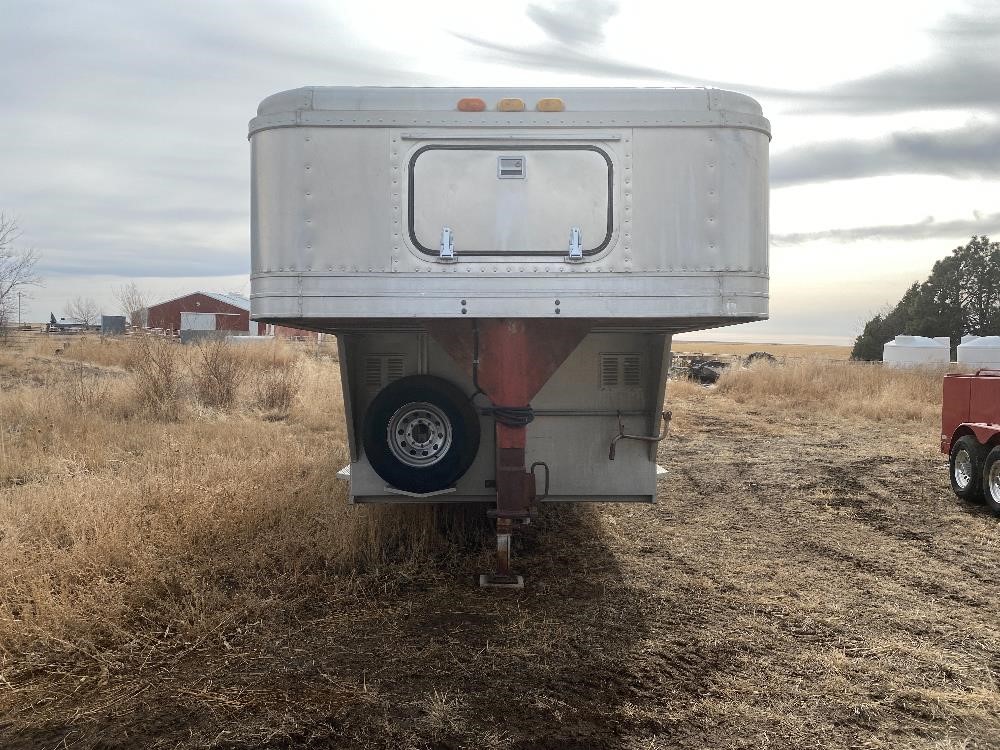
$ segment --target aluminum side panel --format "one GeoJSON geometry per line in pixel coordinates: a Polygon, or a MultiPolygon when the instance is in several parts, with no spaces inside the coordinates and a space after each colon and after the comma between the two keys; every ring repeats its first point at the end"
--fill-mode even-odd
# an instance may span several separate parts
{"type": "Polygon", "coordinates": [[[251,235],[253,273],[343,271],[354,273],[390,270],[391,214],[390,187],[392,183],[388,158],[388,133],[383,129],[286,129],[262,132],[253,138],[252,220],[251,235]]]}
{"type": "Polygon", "coordinates": [[[635,129],[635,160],[633,168],[632,221],[633,252],[638,264],[651,266],[658,271],[699,271],[768,273],[767,138],[761,134],[744,131],[704,128],[680,130],[660,129],[635,129]]]}

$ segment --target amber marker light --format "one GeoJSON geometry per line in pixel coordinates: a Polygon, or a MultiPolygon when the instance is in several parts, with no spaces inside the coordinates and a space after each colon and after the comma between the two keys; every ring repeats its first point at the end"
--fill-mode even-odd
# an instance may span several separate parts
{"type": "Polygon", "coordinates": [[[480,98],[463,98],[458,101],[457,107],[459,111],[470,112],[480,112],[485,110],[486,106],[485,101],[480,98]]]}
{"type": "Polygon", "coordinates": [[[543,98],[538,101],[536,107],[537,111],[546,112],[561,112],[565,110],[565,106],[563,100],[560,98],[543,98]]]}
{"type": "Polygon", "coordinates": [[[525,104],[523,100],[519,98],[503,98],[498,101],[497,110],[503,112],[520,112],[525,110],[525,104]]]}

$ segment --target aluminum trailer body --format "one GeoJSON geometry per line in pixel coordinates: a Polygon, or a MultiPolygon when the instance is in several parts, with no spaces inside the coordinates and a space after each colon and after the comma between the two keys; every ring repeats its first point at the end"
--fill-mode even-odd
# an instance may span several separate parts
{"type": "Polygon", "coordinates": [[[536,502],[592,500],[654,502],[656,497],[656,441],[664,432],[663,400],[672,334],[765,319],[768,311],[768,124],[755,100],[736,93],[702,89],[500,89],[308,87],[265,98],[250,125],[252,152],[252,317],[259,321],[337,334],[350,447],[350,495],[353,502],[497,502],[498,527],[527,520],[536,502]]]}

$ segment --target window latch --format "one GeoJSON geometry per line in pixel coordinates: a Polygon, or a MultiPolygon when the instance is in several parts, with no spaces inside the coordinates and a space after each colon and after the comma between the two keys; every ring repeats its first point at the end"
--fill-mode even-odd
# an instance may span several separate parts
{"type": "Polygon", "coordinates": [[[583,254],[581,235],[581,230],[577,227],[572,227],[570,233],[568,260],[582,260],[583,254]]]}
{"type": "Polygon", "coordinates": [[[439,257],[443,259],[455,259],[454,240],[454,236],[451,227],[443,227],[441,232],[440,249],[439,257]]]}

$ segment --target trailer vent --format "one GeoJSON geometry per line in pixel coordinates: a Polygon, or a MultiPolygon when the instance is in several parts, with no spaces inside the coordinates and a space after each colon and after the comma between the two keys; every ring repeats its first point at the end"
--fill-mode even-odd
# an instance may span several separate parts
{"type": "Polygon", "coordinates": [[[601,388],[613,388],[617,386],[619,381],[618,376],[618,359],[613,355],[601,355],[601,388]]]}
{"type": "Polygon", "coordinates": [[[392,354],[378,354],[365,357],[363,380],[366,387],[379,388],[384,387],[389,383],[399,379],[404,376],[404,355],[392,354]]]}
{"type": "Polygon", "coordinates": [[[385,379],[386,383],[394,381],[403,377],[403,370],[404,364],[402,356],[390,356],[386,358],[386,374],[385,379]]]}
{"type": "Polygon", "coordinates": [[[365,359],[364,376],[364,382],[366,386],[373,387],[377,387],[381,385],[382,381],[382,364],[380,358],[376,356],[370,356],[365,359]]]}
{"type": "Polygon", "coordinates": [[[641,384],[641,361],[639,355],[630,354],[622,356],[622,366],[623,376],[622,381],[625,388],[638,388],[641,384]]]}
{"type": "Polygon", "coordinates": [[[641,355],[636,353],[628,353],[624,354],[600,354],[600,389],[619,389],[626,388],[631,389],[640,387],[642,383],[641,355]]]}
{"type": "Polygon", "coordinates": [[[525,160],[524,156],[498,156],[498,177],[502,179],[521,178],[525,178],[525,160]]]}

